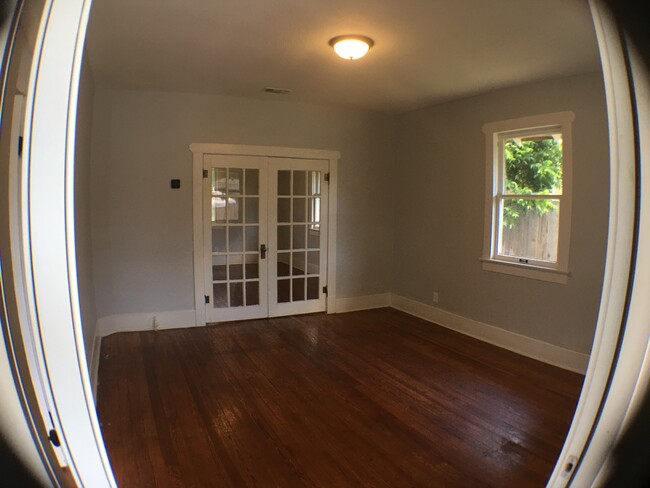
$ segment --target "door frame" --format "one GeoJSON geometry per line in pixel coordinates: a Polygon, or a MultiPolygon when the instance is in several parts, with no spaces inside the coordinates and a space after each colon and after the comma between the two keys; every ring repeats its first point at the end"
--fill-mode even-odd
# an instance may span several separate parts
{"type": "Polygon", "coordinates": [[[207,322],[205,307],[205,268],[203,226],[203,161],[206,154],[230,156],[255,156],[259,157],[327,160],[329,165],[329,182],[327,252],[328,259],[327,270],[327,288],[326,313],[336,313],[336,247],[337,225],[337,183],[339,152],[328,150],[266,146],[244,145],[213,143],[193,143],[188,147],[193,154],[192,180],[193,184],[193,253],[194,275],[195,315],[195,326],[205,326],[207,322]]]}

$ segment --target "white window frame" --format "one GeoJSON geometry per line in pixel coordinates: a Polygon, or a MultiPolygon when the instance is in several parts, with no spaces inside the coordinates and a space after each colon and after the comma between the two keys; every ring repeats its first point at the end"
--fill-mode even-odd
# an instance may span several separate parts
{"type": "Polygon", "coordinates": [[[551,282],[566,284],[569,276],[569,256],[571,225],[572,187],[572,123],[575,117],[572,111],[565,111],[513,119],[485,124],[482,129],[486,136],[486,183],[485,228],[482,266],[484,270],[503,273],[551,282]],[[560,209],[557,262],[550,262],[506,256],[498,254],[498,244],[501,227],[500,206],[504,198],[503,142],[507,138],[561,133],[563,142],[563,178],[561,195],[521,195],[526,198],[551,198],[560,200],[560,209]]]}

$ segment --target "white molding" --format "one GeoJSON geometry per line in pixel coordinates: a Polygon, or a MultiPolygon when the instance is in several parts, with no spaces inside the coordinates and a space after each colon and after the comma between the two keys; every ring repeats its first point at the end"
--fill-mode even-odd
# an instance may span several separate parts
{"type": "Polygon", "coordinates": [[[613,457],[613,448],[624,428],[628,424],[645,393],[648,380],[650,359],[648,340],[650,332],[650,309],[648,305],[650,286],[649,221],[647,217],[650,207],[648,178],[642,178],[650,169],[648,154],[650,147],[650,119],[647,114],[650,101],[650,83],[642,60],[622,44],[617,22],[603,2],[589,0],[599,46],[606,95],[609,130],[610,164],[610,214],[607,252],[601,302],[590,363],[572,426],[567,435],[564,447],[548,485],[555,488],[570,486],[604,486],[613,457]],[[636,262],[631,261],[635,212],[635,184],[639,176],[639,233],[636,245],[636,262]],[[579,460],[572,479],[562,468],[569,456],[579,460]],[[626,70],[626,51],[630,55],[631,81],[626,70]],[[638,133],[634,123],[634,102],[638,118],[638,133]],[[641,162],[640,174],[636,175],[636,157],[641,162]],[[635,266],[633,276],[629,273],[631,263],[635,266]],[[626,292],[630,297],[626,309],[626,292]],[[629,92],[632,80],[634,93],[629,92]],[[635,134],[639,144],[636,148],[635,134]]]}
{"type": "Polygon", "coordinates": [[[206,325],[207,321],[204,299],[207,280],[204,269],[204,244],[202,211],[204,184],[203,171],[205,155],[238,156],[255,156],[269,158],[269,162],[276,158],[311,160],[327,160],[329,176],[327,202],[328,213],[327,230],[327,259],[326,284],[328,291],[326,302],[327,313],[336,313],[337,284],[336,275],[337,214],[338,162],[341,154],[337,151],[314,149],[211,143],[192,143],[188,146],[193,155],[193,263],[194,273],[195,319],[196,325],[206,325]],[[201,240],[196,236],[202,236],[201,240]]]}
{"type": "Polygon", "coordinates": [[[488,324],[448,312],[439,308],[398,295],[392,293],[390,305],[394,308],[444,327],[525,356],[571,371],[584,374],[586,370],[589,358],[587,354],[577,352],[519,334],[488,324]]]}
{"type": "Polygon", "coordinates": [[[561,284],[568,284],[569,273],[553,269],[540,267],[529,265],[481,258],[482,268],[485,271],[495,272],[517,276],[543,281],[551,282],[561,284]]]}
{"type": "MultiPolygon", "coordinates": [[[[501,262],[505,263],[509,260],[497,255],[498,237],[497,224],[500,220],[498,202],[501,194],[498,187],[503,180],[503,165],[494,163],[500,159],[499,139],[507,132],[534,133],[552,128],[560,128],[563,135],[563,188],[562,195],[557,197],[561,202],[558,236],[557,263],[546,266],[544,262],[530,260],[530,264],[567,274],[569,267],[569,256],[571,237],[571,223],[573,184],[573,146],[572,125],[576,115],[571,111],[558,112],[529,116],[484,124],[482,128],[486,138],[485,143],[485,184],[484,233],[482,259],[490,263],[501,262]]],[[[487,266],[482,267],[490,271],[499,272],[540,280],[566,283],[566,278],[544,274],[527,267],[511,268],[492,266],[487,266]]]]}
{"type": "Polygon", "coordinates": [[[96,335],[93,342],[93,347],[90,360],[89,369],[90,378],[94,400],[96,405],[97,401],[98,375],[101,350],[101,346],[102,336],[96,335]]]}
{"type": "Polygon", "coordinates": [[[372,309],[385,307],[389,307],[391,304],[391,293],[384,293],[378,294],[364,296],[340,298],[336,299],[336,313],[340,313],[372,309]]]}
{"type": "Polygon", "coordinates": [[[29,236],[29,257],[33,269],[27,280],[34,290],[39,346],[42,350],[54,405],[50,414],[56,426],[61,444],[55,451],[64,455],[69,475],[78,486],[112,487],[116,485],[103,441],[93,397],[84,344],[79,299],[75,246],[74,179],[75,132],[79,83],[85,36],[91,0],[50,1],[46,2],[39,35],[37,39],[27,95],[23,158],[26,163],[26,177],[28,184],[28,219],[24,224],[29,236]]]}
{"type": "Polygon", "coordinates": [[[192,143],[189,147],[191,151],[195,154],[240,155],[306,159],[319,159],[336,160],[340,159],[340,153],[336,151],[316,149],[280,147],[270,146],[242,145],[214,143],[192,143]]]}
{"type": "Polygon", "coordinates": [[[195,310],[190,310],[168,311],[157,312],[116,314],[99,318],[97,322],[97,336],[103,337],[120,332],[125,332],[157,330],[195,327],[195,310]],[[157,323],[157,327],[153,326],[157,323]]]}

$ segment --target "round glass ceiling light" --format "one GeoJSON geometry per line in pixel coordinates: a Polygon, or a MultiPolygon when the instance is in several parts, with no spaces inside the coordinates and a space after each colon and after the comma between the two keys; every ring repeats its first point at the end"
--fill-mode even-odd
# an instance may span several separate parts
{"type": "Polygon", "coordinates": [[[329,44],[340,57],[345,59],[352,60],[362,58],[374,44],[373,40],[365,36],[357,35],[343,35],[330,39],[329,44]]]}

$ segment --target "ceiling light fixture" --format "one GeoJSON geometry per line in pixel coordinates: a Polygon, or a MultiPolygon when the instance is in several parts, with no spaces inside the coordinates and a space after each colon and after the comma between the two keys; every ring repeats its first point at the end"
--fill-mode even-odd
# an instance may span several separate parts
{"type": "Polygon", "coordinates": [[[330,39],[329,44],[340,57],[345,59],[352,60],[362,58],[374,44],[373,40],[365,36],[357,35],[342,35],[330,39]]]}

